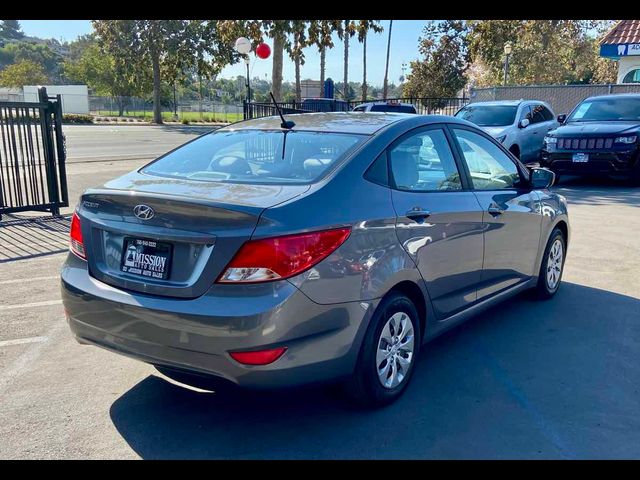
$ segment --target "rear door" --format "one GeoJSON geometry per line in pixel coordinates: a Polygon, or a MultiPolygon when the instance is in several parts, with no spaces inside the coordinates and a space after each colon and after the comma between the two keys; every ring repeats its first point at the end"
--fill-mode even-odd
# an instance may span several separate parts
{"type": "Polygon", "coordinates": [[[526,174],[501,147],[487,135],[462,126],[452,126],[451,131],[455,139],[465,168],[471,181],[473,190],[483,210],[483,220],[485,224],[484,243],[484,260],[481,281],[478,291],[478,300],[498,292],[530,278],[535,273],[534,269],[538,251],[541,229],[541,219],[539,198],[528,185],[526,174]]]}
{"type": "Polygon", "coordinates": [[[397,216],[396,230],[400,243],[415,262],[426,284],[436,314],[440,319],[448,317],[475,302],[477,285],[481,277],[483,246],[482,210],[473,192],[468,191],[452,152],[449,135],[442,126],[430,126],[414,130],[397,139],[387,150],[392,190],[392,200],[397,216]]]}
{"type": "Polygon", "coordinates": [[[541,104],[536,104],[531,106],[531,123],[527,129],[530,129],[531,139],[531,147],[528,158],[525,160],[528,162],[539,160],[539,155],[543,145],[544,138],[547,132],[554,128],[553,116],[545,106],[541,104]]]}

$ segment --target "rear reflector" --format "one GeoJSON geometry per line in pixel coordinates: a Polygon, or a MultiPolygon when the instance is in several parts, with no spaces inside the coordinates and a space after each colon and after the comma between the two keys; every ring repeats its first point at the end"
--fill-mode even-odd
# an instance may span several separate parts
{"type": "Polygon", "coordinates": [[[239,363],[246,365],[266,365],[272,363],[282,356],[286,350],[286,346],[274,349],[255,351],[229,352],[230,356],[239,363]]]}
{"type": "Polygon", "coordinates": [[[71,223],[70,234],[70,249],[72,253],[73,253],[82,259],[86,260],[86,255],[84,246],[83,241],[80,219],[78,215],[74,212],[71,223]]]}
{"type": "Polygon", "coordinates": [[[288,278],[299,274],[315,265],[328,256],[347,240],[351,231],[351,227],[328,230],[248,241],[239,250],[218,279],[218,282],[229,283],[239,282],[250,283],[269,281],[288,278]]]}

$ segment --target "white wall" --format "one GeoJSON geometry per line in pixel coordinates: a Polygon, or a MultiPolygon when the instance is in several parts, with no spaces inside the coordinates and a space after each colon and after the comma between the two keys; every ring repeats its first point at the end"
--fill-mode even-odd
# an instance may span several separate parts
{"type": "Polygon", "coordinates": [[[634,69],[640,68],[640,56],[625,56],[620,58],[618,65],[618,71],[617,84],[621,84],[626,74],[630,71],[634,69]]]}
{"type": "MultiPolygon", "coordinates": [[[[62,95],[62,107],[63,113],[84,114],[89,114],[88,86],[84,85],[45,85],[48,96],[54,96],[58,94],[62,95]]],[[[24,86],[24,102],[38,102],[38,86],[24,86]]]]}

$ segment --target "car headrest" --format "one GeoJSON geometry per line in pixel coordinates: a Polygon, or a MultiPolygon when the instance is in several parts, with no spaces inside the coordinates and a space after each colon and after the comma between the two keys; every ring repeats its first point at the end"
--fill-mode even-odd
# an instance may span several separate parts
{"type": "Polygon", "coordinates": [[[223,172],[235,174],[251,174],[251,168],[247,160],[243,158],[227,156],[213,160],[212,165],[213,169],[223,172]]]}

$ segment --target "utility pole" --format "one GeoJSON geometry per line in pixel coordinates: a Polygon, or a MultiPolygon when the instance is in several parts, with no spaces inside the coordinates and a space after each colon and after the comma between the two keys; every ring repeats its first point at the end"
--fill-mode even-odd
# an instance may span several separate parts
{"type": "Polygon", "coordinates": [[[388,72],[389,62],[390,48],[391,36],[392,26],[393,20],[390,20],[389,24],[388,41],[386,59],[385,73],[384,78],[383,95],[383,99],[387,100],[388,88],[388,72]]]}

